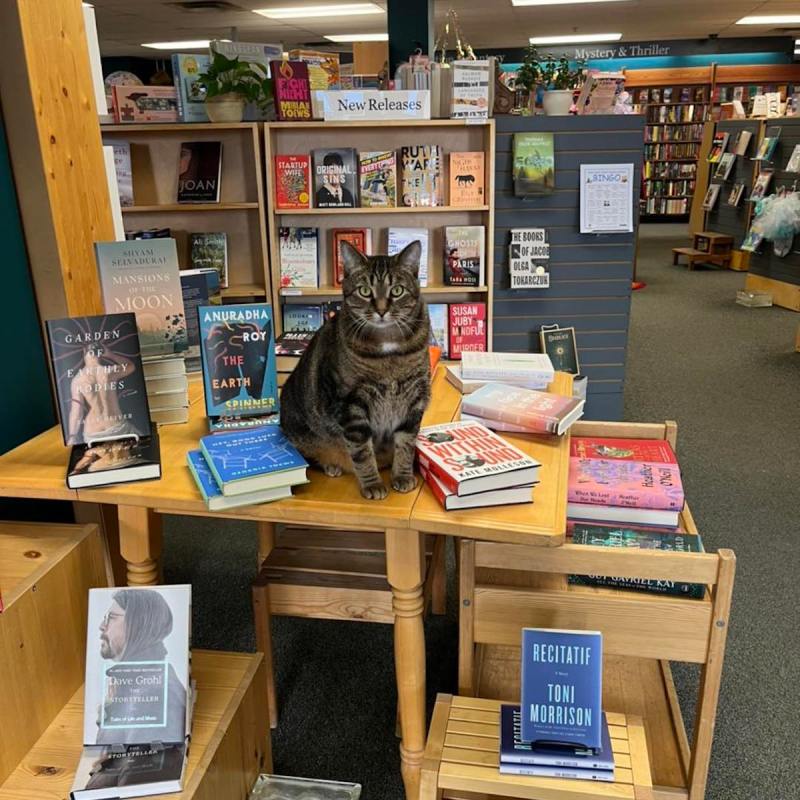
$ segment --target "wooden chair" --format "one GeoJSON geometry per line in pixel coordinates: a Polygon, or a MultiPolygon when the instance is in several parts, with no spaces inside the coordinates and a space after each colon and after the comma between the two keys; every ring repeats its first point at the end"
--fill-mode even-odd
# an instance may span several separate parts
{"type": "MultiPolygon", "coordinates": [[[[519,701],[519,634],[523,627],[546,627],[600,630],[604,636],[604,706],[610,710],[643,717],[649,743],[656,800],[702,800],[706,788],[724,655],[735,569],[735,553],[726,549],[715,553],[681,553],[582,546],[568,543],[557,549],[461,540],[459,544],[459,694],[519,701]],[[595,574],[707,584],[703,600],[568,584],[568,574],[595,574]],[[670,671],[669,660],[701,664],[701,677],[691,747],[688,741],[670,671]]],[[[572,435],[668,439],[675,445],[676,423],[642,424],[579,422],[571,430],[572,435]]],[[[687,505],[682,515],[682,528],[690,533],[698,533],[687,505]]]]}
{"type": "MultiPolygon", "coordinates": [[[[286,616],[319,619],[332,619],[393,624],[392,592],[386,576],[385,538],[378,532],[306,528],[286,525],[276,525],[274,546],[262,563],[252,588],[257,650],[263,653],[267,665],[269,706],[272,728],[277,726],[277,708],[272,655],[271,616],[286,616]]],[[[427,606],[436,614],[445,614],[446,592],[445,537],[429,536],[426,543],[427,576],[424,591],[427,606]]]]}

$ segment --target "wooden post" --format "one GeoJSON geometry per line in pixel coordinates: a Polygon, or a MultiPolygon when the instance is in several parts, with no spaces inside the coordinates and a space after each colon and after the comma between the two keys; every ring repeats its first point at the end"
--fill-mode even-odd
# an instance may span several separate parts
{"type": "Polygon", "coordinates": [[[82,10],[80,0],[45,2],[38,0],[8,0],[0,4],[0,89],[12,163],[40,316],[44,319],[61,316],[98,314],[103,310],[92,243],[115,239],[82,10]]]}
{"type": "Polygon", "coordinates": [[[127,563],[127,585],[154,585],[158,583],[160,571],[160,560],[162,540],[161,518],[151,509],[137,506],[118,506],[119,537],[121,554],[127,563]]]}

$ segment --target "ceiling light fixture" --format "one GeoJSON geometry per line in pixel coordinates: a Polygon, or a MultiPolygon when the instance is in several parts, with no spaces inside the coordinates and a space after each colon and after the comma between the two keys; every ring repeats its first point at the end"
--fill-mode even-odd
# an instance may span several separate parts
{"type": "Polygon", "coordinates": [[[760,15],[746,16],[738,20],[735,24],[744,25],[761,25],[794,24],[800,24],[800,14],[785,14],[781,15],[760,15]]]}
{"type": "Polygon", "coordinates": [[[511,0],[512,6],[524,7],[527,6],[539,6],[562,5],[597,3],[612,2],[627,2],[630,0],[511,0]]]}
{"type": "Polygon", "coordinates": [[[187,50],[208,48],[209,44],[209,39],[204,40],[195,40],[179,41],[163,42],[141,43],[142,47],[160,50],[187,50]]]}
{"type": "Polygon", "coordinates": [[[373,3],[354,3],[350,4],[319,5],[311,6],[287,7],[256,9],[253,12],[268,18],[280,20],[285,19],[348,16],[378,14],[385,13],[383,9],[373,3]]]}
{"type": "Polygon", "coordinates": [[[339,43],[366,42],[388,41],[389,37],[388,33],[367,33],[363,34],[351,34],[327,35],[323,37],[332,42],[339,43]]]}
{"type": "Polygon", "coordinates": [[[530,37],[529,42],[532,44],[539,44],[543,45],[548,44],[554,45],[559,44],[584,43],[601,42],[610,42],[619,41],[622,37],[622,33],[603,33],[601,34],[577,34],[553,36],[530,37]]]}

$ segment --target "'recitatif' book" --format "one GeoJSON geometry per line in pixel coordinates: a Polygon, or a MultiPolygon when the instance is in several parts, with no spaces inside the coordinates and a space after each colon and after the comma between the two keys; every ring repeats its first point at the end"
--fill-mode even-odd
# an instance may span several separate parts
{"type": "Polygon", "coordinates": [[[484,154],[481,150],[476,152],[451,152],[449,164],[449,205],[455,207],[473,206],[485,204],[484,179],[484,154]]]}

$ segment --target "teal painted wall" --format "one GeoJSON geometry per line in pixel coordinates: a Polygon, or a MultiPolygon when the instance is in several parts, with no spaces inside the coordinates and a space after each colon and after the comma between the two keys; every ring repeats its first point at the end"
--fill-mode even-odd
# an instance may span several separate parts
{"type": "Polygon", "coordinates": [[[47,362],[30,275],[3,124],[0,116],[0,242],[2,246],[2,303],[4,368],[0,386],[0,453],[5,452],[55,424],[47,362]]]}

